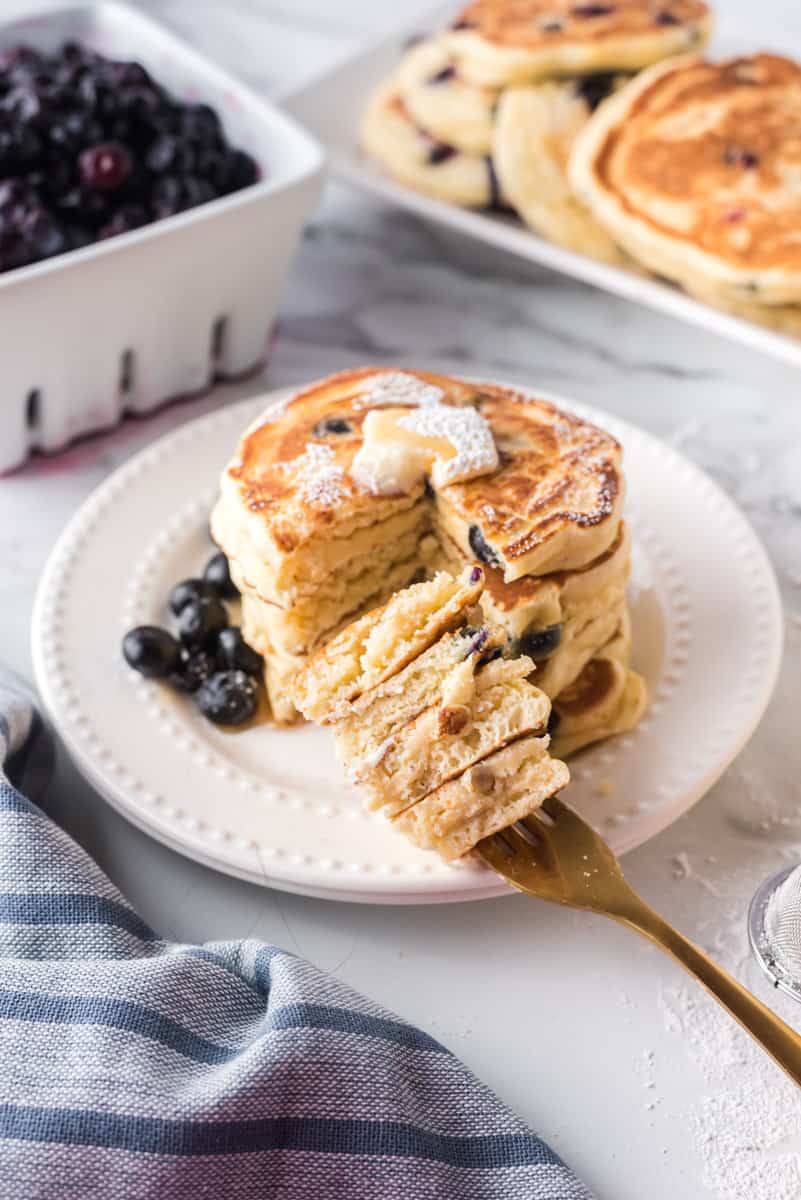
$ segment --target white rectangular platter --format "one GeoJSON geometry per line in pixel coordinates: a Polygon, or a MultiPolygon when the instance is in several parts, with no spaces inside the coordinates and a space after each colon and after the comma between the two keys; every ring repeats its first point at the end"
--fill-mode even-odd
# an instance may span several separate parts
{"type": "MultiPolygon", "coordinates": [[[[717,310],[691,298],[669,284],[642,277],[549,243],[512,217],[465,209],[430,198],[394,181],[359,148],[359,119],[372,89],[393,70],[410,38],[443,27],[451,20],[459,5],[454,2],[410,21],[389,36],[357,52],[308,85],[283,99],[284,104],[327,148],[332,172],[339,178],[444,227],[632,301],[663,312],[797,366],[801,366],[801,341],[717,310]]],[[[708,51],[712,58],[765,49],[801,56],[801,45],[788,47],[786,32],[761,29],[758,34],[748,33],[718,10],[718,30],[708,51]]]]}

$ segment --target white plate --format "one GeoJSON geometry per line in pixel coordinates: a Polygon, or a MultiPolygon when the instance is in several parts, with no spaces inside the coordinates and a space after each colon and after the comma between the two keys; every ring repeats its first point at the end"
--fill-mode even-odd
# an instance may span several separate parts
{"type": "MultiPolygon", "coordinates": [[[[120,641],[127,627],[165,621],[167,593],[177,580],[196,573],[212,551],[206,525],[219,474],[239,434],[267,403],[262,396],[194,421],[145,450],[108,478],[74,517],[55,548],[41,580],[32,623],[36,678],[52,721],[77,764],[97,789],[131,821],[175,849],[201,862],[260,884],[336,899],[401,903],[469,899],[503,894],[506,886],[479,865],[444,866],[435,855],[416,850],[378,816],[365,813],[334,758],[329,733],[309,726],[282,731],[265,725],[229,734],[208,724],[187,700],[132,673],[121,660],[120,641]]],[[[587,408],[557,401],[610,430],[624,445],[635,556],[632,593],[635,663],[647,678],[653,701],[639,728],[577,758],[566,798],[602,829],[618,852],[628,851],[668,826],[709,788],[747,740],[765,709],[776,678],[783,640],[780,603],[772,569],[749,524],[718,487],[673,449],[633,426],[587,408]]]]}
{"type": "MultiPolygon", "coordinates": [[[[441,28],[452,19],[458,5],[451,2],[413,20],[389,37],[368,46],[300,90],[283,98],[283,105],[325,145],[333,173],[348,182],[449,229],[649,307],[654,308],[795,365],[801,365],[801,341],[719,311],[693,299],[676,288],[591,259],[548,242],[524,226],[516,218],[468,210],[430,198],[392,180],[379,166],[369,160],[359,149],[359,127],[362,112],[374,87],[392,73],[410,37],[441,28]]],[[[787,45],[787,33],[779,31],[771,42],[770,32],[761,30],[756,41],[754,35],[739,29],[721,12],[709,55],[719,57],[771,47],[780,53],[793,54],[793,47],[787,45]]]]}

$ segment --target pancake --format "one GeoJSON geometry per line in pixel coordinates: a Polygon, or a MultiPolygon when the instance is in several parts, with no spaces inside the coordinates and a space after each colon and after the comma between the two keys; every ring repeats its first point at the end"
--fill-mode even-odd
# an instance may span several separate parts
{"type": "Polygon", "coordinates": [[[644,266],[698,294],[768,306],[796,305],[801,297],[801,66],[777,55],[759,54],[715,64],[688,57],[652,67],[609,99],[594,115],[577,139],[571,159],[570,174],[574,188],[611,236],[644,266]]]}
{"type": "Polygon", "coordinates": [[[296,675],[292,688],[292,701],[306,717],[325,724],[338,720],[348,704],[399,672],[448,631],[467,623],[469,613],[480,597],[484,584],[483,571],[469,567],[460,580],[440,571],[430,580],[413,585],[393,596],[384,606],[367,613],[351,624],[319,650],[296,675]]]}
{"type": "Polygon", "coordinates": [[[395,75],[397,90],[411,119],[437,141],[470,155],[486,156],[492,152],[494,117],[499,94],[497,89],[473,85],[459,74],[447,49],[439,38],[433,37],[417,44],[404,55],[395,75]]]}
{"type": "Polygon", "coordinates": [[[647,688],[641,676],[629,667],[631,644],[630,620],[626,612],[612,638],[584,667],[580,674],[554,701],[551,722],[553,753],[560,757],[567,757],[588,745],[632,729],[641,719],[647,704],[647,688]]]}
{"type": "MultiPolygon", "coordinates": [[[[493,161],[504,196],[527,225],[556,244],[614,265],[624,265],[628,260],[582,202],[575,197],[567,177],[567,163],[574,141],[590,116],[591,105],[578,80],[545,82],[510,87],[503,92],[498,104],[493,144],[493,161]]],[[[614,86],[614,76],[589,76],[600,89],[603,80],[610,91],[614,86]]]]}
{"type": "Polygon", "coordinates": [[[305,716],[333,726],[336,749],[351,778],[365,790],[368,808],[396,817],[419,845],[426,839],[452,857],[466,851],[491,823],[505,820],[510,811],[530,812],[548,795],[568,781],[567,768],[550,760],[546,730],[551,711],[550,699],[528,681],[534,664],[526,657],[504,658],[493,630],[483,624],[477,603],[484,586],[483,571],[471,566],[459,580],[444,572],[396,594],[386,605],[359,618],[309,659],[292,683],[292,699],[305,716]],[[435,832],[443,794],[448,808],[447,831],[435,832]],[[410,815],[435,793],[433,826],[425,807],[417,817],[410,815]],[[515,752],[496,769],[483,764],[497,760],[506,748],[515,752]],[[504,795],[507,778],[510,786],[508,802],[504,795]],[[531,785],[528,796],[518,789],[531,785]],[[454,784],[453,794],[442,791],[454,784]]]}
{"type": "Polygon", "coordinates": [[[431,403],[474,406],[490,425],[500,458],[500,469],[476,479],[435,488],[435,521],[465,555],[502,570],[507,583],[527,574],[581,568],[606,551],[617,535],[625,492],[618,441],[595,426],[529,394],[492,384],[479,384],[427,372],[368,367],[341,373],[314,384],[247,431],[222,478],[220,499],[212,516],[212,532],[220,547],[241,566],[243,575],[261,594],[295,597],[307,583],[315,585],[353,555],[355,544],[360,554],[398,534],[397,526],[378,528],[381,521],[417,520],[417,516],[400,516],[427,499],[424,480],[401,494],[376,494],[358,485],[351,476],[351,466],[361,446],[361,430],[367,413],[375,407],[423,407],[431,403]],[[262,570],[265,592],[255,576],[262,570]]]}
{"type": "Polygon", "coordinates": [[[709,8],[699,0],[611,0],[600,3],[578,3],[574,0],[474,0],[461,11],[444,41],[464,77],[478,84],[498,87],[562,76],[610,71],[636,71],[670,55],[702,48],[711,28],[709,8]]]}
{"type": "Polygon", "coordinates": [[[701,286],[693,281],[686,284],[686,289],[692,297],[741,319],[759,324],[775,332],[794,337],[801,337],[801,304],[764,304],[728,293],[723,290],[701,286]]]}
{"type": "MultiPolygon", "coordinates": [[[[498,659],[481,667],[478,654],[453,668],[430,697],[428,705],[411,719],[394,727],[359,780],[367,793],[369,809],[380,809],[392,817],[483,759],[527,733],[545,734],[551,706],[547,696],[527,680],[534,667],[529,659],[498,659]]],[[[346,760],[344,747],[334,733],[342,757],[346,760]]]]}
{"type": "Polygon", "coordinates": [[[477,402],[482,415],[491,425],[500,457],[500,469],[487,477],[438,489],[436,496],[436,522],[439,530],[454,541],[463,555],[501,570],[508,584],[526,575],[581,568],[606,551],[616,536],[622,513],[624,493],[620,445],[611,435],[541,399],[497,385],[482,384],[477,402]]]}
{"type": "MultiPolygon", "coordinates": [[[[625,606],[625,591],[630,573],[630,540],[625,523],[621,522],[614,541],[604,554],[582,569],[539,576],[526,576],[509,585],[497,568],[485,567],[486,585],[482,598],[482,606],[486,619],[505,633],[511,653],[529,655],[536,667],[534,683],[553,698],[573,681],[589,660],[613,635],[625,606]]],[[[452,570],[464,561],[449,539],[442,548],[448,553],[444,560],[452,570]]]]}
{"type": "MultiPolygon", "coordinates": [[[[246,431],[224,475],[212,519],[213,536],[229,559],[232,576],[243,596],[243,636],[265,657],[265,678],[275,720],[286,724],[297,717],[296,704],[314,719],[327,720],[325,712],[292,686],[296,673],[303,690],[307,656],[321,646],[331,657],[331,681],[349,686],[335,701],[349,703],[378,684],[357,662],[361,651],[348,645],[362,612],[390,601],[392,594],[443,567],[451,571],[481,565],[475,579],[488,580],[485,612],[512,654],[530,654],[538,668],[537,684],[551,696],[566,686],[610,635],[621,610],[629,560],[628,540],[620,518],[624,490],[618,442],[597,428],[532,397],[491,384],[478,384],[428,372],[366,367],[321,380],[271,410],[246,431]]],[[[474,598],[456,602],[454,621],[463,625],[474,598]]],[[[433,624],[432,642],[445,631],[433,624]]]]}
{"type": "Polygon", "coordinates": [[[522,738],[485,759],[455,779],[448,782],[397,816],[392,824],[420,848],[437,851],[447,862],[468,853],[479,841],[533,813],[544,801],[567,785],[570,774],[565,764],[548,753],[549,740],[547,736],[522,738]]]}
{"type": "Polygon", "coordinates": [[[438,140],[431,132],[416,124],[402,99],[396,83],[394,79],[380,85],[368,103],[362,119],[361,140],[364,149],[379,162],[400,182],[431,197],[463,207],[483,209],[498,206],[500,202],[496,176],[490,157],[482,154],[462,152],[452,145],[438,140]]]}

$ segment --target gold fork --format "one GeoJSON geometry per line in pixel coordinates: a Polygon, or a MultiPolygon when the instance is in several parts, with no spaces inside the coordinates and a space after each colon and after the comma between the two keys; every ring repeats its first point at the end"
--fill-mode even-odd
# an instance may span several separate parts
{"type": "Polygon", "coordinates": [[[797,1084],[801,1085],[801,1036],[651,908],[634,891],[626,881],[616,857],[600,836],[558,797],[552,797],[534,815],[479,843],[476,849],[485,862],[519,891],[570,907],[592,911],[611,918],[639,932],[677,960],[721,1003],[797,1084]]]}

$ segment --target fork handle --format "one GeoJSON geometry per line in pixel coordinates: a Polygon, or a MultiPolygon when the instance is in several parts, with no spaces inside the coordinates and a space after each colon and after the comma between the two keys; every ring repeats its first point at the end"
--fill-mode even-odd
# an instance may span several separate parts
{"type": "Polygon", "coordinates": [[[801,1036],[694,944],[647,905],[637,897],[638,904],[625,914],[620,914],[617,919],[635,929],[664,950],[696,978],[764,1049],[797,1085],[801,1086],[801,1036]]]}

